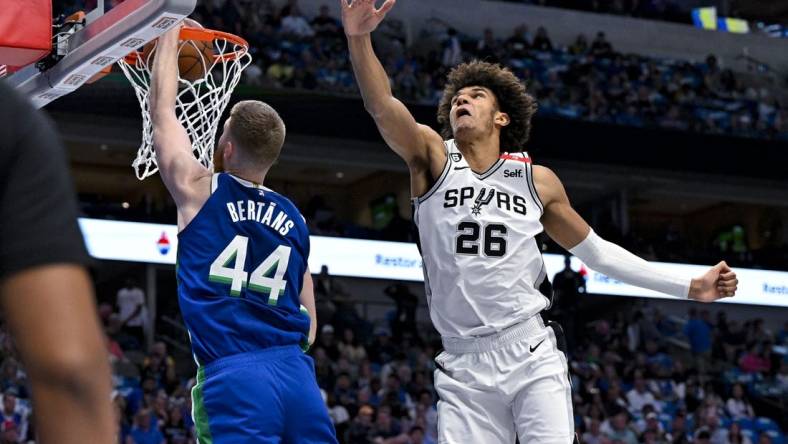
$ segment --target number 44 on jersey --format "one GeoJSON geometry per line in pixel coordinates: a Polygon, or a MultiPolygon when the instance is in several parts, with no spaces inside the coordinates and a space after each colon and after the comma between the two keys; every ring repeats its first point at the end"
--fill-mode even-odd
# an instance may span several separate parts
{"type": "Polygon", "coordinates": [[[280,245],[262,262],[249,274],[244,269],[248,246],[248,238],[237,234],[235,237],[211,264],[209,281],[230,285],[230,294],[239,297],[243,288],[269,295],[268,305],[276,305],[280,296],[284,294],[287,282],[284,278],[288,266],[291,250],[288,246],[280,245]]]}

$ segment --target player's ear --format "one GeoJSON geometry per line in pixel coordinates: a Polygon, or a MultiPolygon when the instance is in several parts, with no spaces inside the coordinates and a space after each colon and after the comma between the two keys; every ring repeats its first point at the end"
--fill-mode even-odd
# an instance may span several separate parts
{"type": "Polygon", "coordinates": [[[227,141],[226,141],[223,148],[222,153],[223,158],[225,161],[234,155],[234,147],[233,143],[229,140],[227,141]]]}
{"type": "Polygon", "coordinates": [[[494,123],[502,127],[508,126],[510,123],[510,118],[507,113],[499,112],[501,111],[496,111],[494,118],[494,123]]]}

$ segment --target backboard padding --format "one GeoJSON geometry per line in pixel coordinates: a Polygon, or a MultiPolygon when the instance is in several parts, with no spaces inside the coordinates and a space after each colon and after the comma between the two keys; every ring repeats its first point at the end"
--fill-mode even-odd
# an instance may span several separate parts
{"type": "Polygon", "coordinates": [[[196,0],[126,0],[104,14],[99,16],[68,39],[68,54],[46,71],[41,71],[34,65],[28,66],[8,77],[8,83],[30,98],[34,105],[40,108],[59,97],[73,92],[101,70],[162,34],[190,14],[196,6],[196,0]]]}

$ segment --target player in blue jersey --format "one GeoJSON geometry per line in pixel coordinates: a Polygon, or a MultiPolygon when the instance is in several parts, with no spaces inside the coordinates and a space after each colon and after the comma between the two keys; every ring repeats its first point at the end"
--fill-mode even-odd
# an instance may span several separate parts
{"type": "Polygon", "coordinates": [[[194,417],[199,442],[219,444],[269,443],[336,443],[335,432],[315,379],[313,362],[300,348],[315,339],[316,319],[312,281],[308,267],[309,239],[306,223],[296,207],[285,197],[263,186],[266,174],[278,156],[285,137],[285,126],[275,110],[260,101],[244,101],[233,107],[216,147],[214,159],[217,173],[210,172],[193,157],[189,137],[175,115],[177,89],[177,49],[179,28],[160,37],[153,67],[151,106],[154,144],[161,177],[177,205],[179,236],[177,276],[179,303],[191,339],[194,356],[198,364],[197,383],[192,391],[194,417]]]}

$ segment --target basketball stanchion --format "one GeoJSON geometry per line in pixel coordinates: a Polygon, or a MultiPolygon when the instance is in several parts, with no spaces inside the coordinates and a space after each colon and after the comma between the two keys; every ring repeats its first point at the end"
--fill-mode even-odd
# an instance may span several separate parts
{"type": "MultiPolygon", "coordinates": [[[[248,43],[243,38],[225,32],[193,27],[183,27],[180,32],[179,55],[179,90],[176,100],[176,114],[189,135],[195,157],[208,168],[212,170],[214,142],[220,118],[229,102],[232,92],[240,80],[242,72],[251,62],[248,43]]],[[[149,97],[151,76],[157,41],[150,42],[140,51],[133,52],[118,62],[122,70],[132,85],[140,103],[143,120],[142,142],[132,166],[138,179],[142,180],[158,172],[153,144],[153,136],[149,97]]]]}

